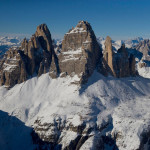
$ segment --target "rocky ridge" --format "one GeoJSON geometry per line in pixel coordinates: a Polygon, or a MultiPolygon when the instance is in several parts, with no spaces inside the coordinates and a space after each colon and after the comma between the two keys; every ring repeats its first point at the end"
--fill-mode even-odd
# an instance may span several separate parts
{"type": "Polygon", "coordinates": [[[120,77],[136,76],[137,74],[137,72],[135,68],[136,63],[135,58],[133,54],[128,54],[128,52],[126,48],[125,49],[125,44],[122,44],[121,48],[117,50],[116,54],[113,50],[112,45],[112,41],[110,37],[107,37],[105,43],[105,50],[103,52],[103,57],[104,65],[107,71],[107,73],[109,73],[115,77],[121,78],[120,77]]]}
{"type": "Polygon", "coordinates": [[[116,77],[136,76],[135,65],[135,61],[134,56],[128,56],[124,45],[121,47],[117,54],[114,53],[112,47],[111,38],[106,38],[104,55],[102,55],[102,50],[99,45],[93,30],[91,26],[88,22],[84,21],[80,21],[75,28],[73,28],[66,33],[62,42],[62,46],[58,47],[55,47],[52,41],[50,32],[48,28],[45,24],[39,25],[35,33],[30,40],[24,39],[20,47],[14,49],[10,49],[5,55],[2,60],[0,66],[0,85],[4,85],[8,87],[11,87],[18,83],[24,82],[31,77],[37,75],[39,76],[45,73],[49,72],[50,76],[53,78],[61,77],[78,75],[80,79],[78,83],[82,84],[86,83],[88,79],[92,74],[94,70],[98,68],[99,72],[105,75],[111,74],[116,77]]]}
{"type": "Polygon", "coordinates": [[[84,83],[87,82],[89,76],[91,76],[91,75],[96,68],[97,65],[100,61],[100,59],[102,56],[101,50],[97,41],[93,30],[89,23],[84,21],[80,21],[75,28],[72,28],[69,32],[65,34],[64,39],[62,42],[62,47],[61,54],[57,57],[59,57],[59,63],[61,72],[61,76],[71,75],[76,74],[81,78],[80,83],[84,83]]]}
{"type": "Polygon", "coordinates": [[[35,33],[28,42],[26,38],[22,41],[21,46],[21,47],[16,48],[12,48],[7,51],[2,60],[0,66],[0,84],[9,87],[11,87],[18,83],[25,81],[30,77],[35,75],[36,74],[39,76],[44,73],[48,72],[51,64],[52,62],[53,64],[52,59],[57,59],[53,48],[51,37],[51,35],[46,25],[44,24],[43,24],[39,26],[38,25],[36,33],[35,33]]]}

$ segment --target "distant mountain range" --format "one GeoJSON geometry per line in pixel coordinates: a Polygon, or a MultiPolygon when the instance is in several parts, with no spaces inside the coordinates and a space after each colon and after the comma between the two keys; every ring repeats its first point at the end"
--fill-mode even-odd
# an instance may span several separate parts
{"type": "Polygon", "coordinates": [[[1,36],[0,37],[0,55],[2,55],[11,47],[16,47],[20,45],[21,44],[22,38],[16,37],[1,36]]]}
{"type": "MultiPolygon", "coordinates": [[[[124,40],[115,40],[117,41],[113,40],[112,41],[112,46],[117,50],[120,48],[123,43],[124,43],[127,48],[132,48],[139,44],[140,42],[144,40],[142,37],[138,37],[136,38],[124,40]]],[[[97,39],[100,44],[101,44],[103,49],[104,49],[105,38],[101,37],[98,37],[97,39]]]]}
{"type": "MultiPolygon", "coordinates": [[[[11,47],[13,46],[15,47],[20,45],[22,40],[23,40],[23,37],[19,37],[15,36],[17,37],[7,36],[0,36],[0,55],[5,52],[11,47]]],[[[134,47],[142,41],[145,40],[141,37],[137,37],[137,38],[125,40],[113,40],[112,43],[113,46],[116,50],[120,48],[123,43],[125,43],[125,45],[127,48],[131,48],[134,47]]],[[[101,37],[98,37],[97,40],[102,46],[104,49],[104,46],[105,38],[101,37]]],[[[56,45],[58,46],[59,45],[60,47],[62,40],[63,39],[55,39],[53,40],[56,45]]]]}

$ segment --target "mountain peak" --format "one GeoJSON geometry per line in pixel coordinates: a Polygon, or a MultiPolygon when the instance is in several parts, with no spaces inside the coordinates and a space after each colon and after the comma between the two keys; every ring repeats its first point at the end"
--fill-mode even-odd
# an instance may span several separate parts
{"type": "Polygon", "coordinates": [[[80,21],[76,26],[76,27],[71,29],[68,33],[65,34],[64,39],[62,43],[62,52],[60,56],[60,70],[61,70],[63,75],[70,75],[74,73],[78,75],[80,78],[80,83],[86,82],[93,72],[96,67],[97,63],[100,59],[101,51],[99,45],[97,41],[94,33],[89,23],[85,21],[80,21]]]}
{"type": "Polygon", "coordinates": [[[67,34],[71,34],[74,33],[72,34],[78,33],[91,32],[93,32],[92,28],[90,24],[91,23],[89,23],[86,21],[79,21],[77,25],[75,25],[77,26],[72,28],[72,30],[71,28],[67,34]]]}
{"type": "Polygon", "coordinates": [[[34,33],[28,42],[25,38],[21,43],[21,47],[19,47],[14,50],[11,49],[6,53],[1,65],[0,72],[1,76],[0,83],[1,85],[5,85],[9,87],[11,87],[18,83],[20,83],[27,80],[28,78],[34,74],[36,74],[39,76],[44,73],[46,73],[49,71],[54,53],[51,36],[50,32],[46,24],[42,24],[38,26],[35,35],[34,33]]]}
{"type": "Polygon", "coordinates": [[[52,43],[51,34],[46,24],[42,24],[38,26],[37,25],[37,29],[35,35],[37,37],[40,42],[43,49],[50,51],[52,51],[53,47],[52,48],[52,43]]]}
{"type": "Polygon", "coordinates": [[[110,37],[108,35],[105,41],[105,45],[104,56],[103,55],[104,59],[104,68],[106,68],[107,72],[116,77],[121,77],[136,76],[137,74],[136,70],[135,69],[135,58],[130,56],[128,59],[128,53],[126,47],[125,49],[125,44],[123,43],[121,47],[118,51],[117,53],[114,53],[112,46],[112,41],[110,37]]]}
{"type": "Polygon", "coordinates": [[[39,36],[43,36],[43,34],[46,34],[47,36],[51,36],[50,33],[50,32],[46,24],[39,24],[41,25],[37,26],[36,34],[39,36]]]}
{"type": "Polygon", "coordinates": [[[106,39],[106,41],[112,41],[111,37],[109,36],[107,36],[106,39]]]}
{"type": "Polygon", "coordinates": [[[44,31],[48,30],[48,28],[46,24],[44,23],[37,26],[37,32],[39,30],[43,30],[44,31]]]}
{"type": "Polygon", "coordinates": [[[79,21],[77,25],[78,26],[83,26],[84,25],[89,26],[91,24],[86,21],[82,21],[84,20],[80,21],[79,21]]]}

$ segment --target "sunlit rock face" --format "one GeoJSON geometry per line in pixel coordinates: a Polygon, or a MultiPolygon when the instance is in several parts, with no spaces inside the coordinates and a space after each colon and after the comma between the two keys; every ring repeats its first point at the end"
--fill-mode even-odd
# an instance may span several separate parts
{"type": "Polygon", "coordinates": [[[20,47],[16,48],[12,48],[7,52],[3,58],[0,63],[0,85],[4,85],[8,87],[11,87],[17,84],[25,81],[29,78],[36,75],[39,76],[45,73],[49,72],[50,77],[53,78],[71,76],[77,75],[79,78],[78,84],[83,84],[87,82],[89,78],[96,69],[102,74],[106,76],[109,74],[113,75],[115,77],[122,77],[135,76],[137,73],[135,69],[135,57],[131,54],[129,55],[124,45],[119,49],[117,53],[113,51],[111,38],[107,36],[105,43],[105,49],[102,56],[102,51],[90,24],[85,21],[80,21],[75,28],[73,28],[67,33],[65,35],[61,45],[61,50],[57,50],[55,53],[56,48],[52,41],[50,32],[46,24],[42,24],[38,26],[36,31],[29,40],[25,39],[22,42],[20,47]]]}
{"type": "Polygon", "coordinates": [[[10,87],[18,83],[20,83],[26,80],[27,79],[26,64],[26,57],[22,51],[21,50],[17,50],[9,49],[11,50],[7,51],[1,63],[0,67],[1,69],[0,68],[1,81],[1,85],[5,85],[9,87],[10,87]]]}
{"type": "Polygon", "coordinates": [[[129,55],[126,48],[125,49],[125,44],[122,44],[121,48],[119,49],[118,49],[117,53],[114,52],[112,46],[112,41],[110,37],[107,37],[105,43],[105,49],[103,53],[104,68],[105,68],[107,73],[113,75],[115,77],[119,77],[117,78],[123,77],[136,76],[137,74],[137,72],[135,68],[135,57],[131,54],[129,55]]]}
{"type": "Polygon", "coordinates": [[[80,83],[85,83],[88,79],[88,78],[93,72],[99,62],[102,55],[101,52],[101,50],[98,43],[97,42],[96,38],[91,26],[88,22],[84,21],[80,21],[75,28],[72,28],[69,32],[65,34],[64,39],[62,42],[62,50],[60,55],[59,56],[59,62],[61,74],[61,76],[71,75],[76,74],[81,78],[80,83]]]}
{"type": "Polygon", "coordinates": [[[35,75],[36,74],[39,76],[44,73],[49,72],[51,64],[53,64],[53,68],[55,69],[55,62],[52,61],[54,57],[54,60],[57,59],[56,55],[53,48],[51,36],[50,32],[45,24],[42,24],[37,27],[36,33],[31,37],[29,41],[26,39],[23,40],[20,47],[14,49],[12,48],[6,53],[0,65],[0,72],[1,80],[0,84],[3,85],[7,85],[5,86],[11,87],[18,83],[20,83],[26,80],[31,76],[35,75]]]}

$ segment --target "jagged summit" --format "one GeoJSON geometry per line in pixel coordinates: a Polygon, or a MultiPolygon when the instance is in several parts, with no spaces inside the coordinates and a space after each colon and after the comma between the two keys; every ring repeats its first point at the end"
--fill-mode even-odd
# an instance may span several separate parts
{"type": "Polygon", "coordinates": [[[79,21],[79,23],[75,26],[77,27],[72,27],[74,28],[70,29],[68,33],[65,34],[81,33],[88,32],[88,31],[92,31],[92,28],[90,24],[86,21],[79,21]]]}
{"type": "Polygon", "coordinates": [[[105,44],[108,40],[108,42],[112,42],[112,40],[110,36],[107,36],[106,39],[105,44]]]}
{"type": "Polygon", "coordinates": [[[46,24],[42,24],[37,27],[37,28],[36,32],[32,36],[28,42],[26,38],[22,41],[21,45],[22,46],[15,49],[10,49],[5,55],[0,65],[0,84],[3,85],[10,87],[14,86],[15,84],[20,83],[27,80],[30,76],[32,76],[36,74],[39,76],[44,73],[49,72],[50,67],[53,62],[52,63],[52,58],[55,57],[56,59],[56,56],[53,48],[51,36],[50,32],[46,24]]]}
{"type": "Polygon", "coordinates": [[[37,26],[37,33],[38,31],[49,32],[49,30],[46,24],[44,23],[37,26]]]}
{"type": "Polygon", "coordinates": [[[78,75],[81,78],[80,83],[83,83],[87,81],[88,77],[92,74],[100,60],[101,55],[102,56],[100,47],[96,39],[96,37],[89,23],[84,21],[80,21],[75,28],[72,29],[68,32],[70,33],[65,34],[64,39],[62,42],[62,49],[61,54],[59,57],[59,61],[61,73],[62,76],[70,75],[74,73],[78,75]]]}
{"type": "Polygon", "coordinates": [[[87,82],[89,77],[93,74],[94,70],[97,70],[104,75],[110,74],[116,77],[122,77],[133,76],[136,74],[135,67],[135,60],[134,56],[129,56],[124,44],[118,51],[118,53],[114,53],[112,46],[112,41],[109,35],[106,39],[105,44],[105,49],[103,53],[101,48],[97,41],[95,34],[90,24],[86,21],[80,21],[75,28],[72,28],[69,32],[65,34],[62,44],[61,49],[58,54],[55,53],[50,31],[45,23],[38,26],[36,32],[32,36],[29,41],[25,38],[22,42],[20,47],[14,49],[10,49],[5,55],[1,62],[0,67],[0,85],[4,85],[10,87],[14,86],[15,84],[23,82],[27,80],[28,78],[36,75],[39,76],[45,73],[49,72],[50,77],[53,78],[71,76],[77,75],[79,79],[78,78],[77,84],[83,84],[87,82]]]}
{"type": "Polygon", "coordinates": [[[91,23],[89,23],[86,21],[79,21],[79,22],[76,27],[81,28],[82,28],[87,31],[92,30],[92,28],[90,24],[91,23]]]}
{"type": "Polygon", "coordinates": [[[104,67],[107,73],[119,78],[122,77],[136,76],[138,74],[135,68],[135,58],[132,54],[128,54],[128,52],[126,48],[125,49],[125,44],[123,43],[120,49],[118,49],[117,53],[114,53],[113,50],[112,45],[112,41],[110,37],[107,37],[105,43],[105,49],[103,53],[103,55],[104,67]]]}
{"type": "Polygon", "coordinates": [[[42,45],[44,49],[49,51],[53,50],[52,43],[51,35],[49,30],[46,24],[42,24],[38,26],[36,31],[35,36],[38,37],[38,38],[42,45]]]}

